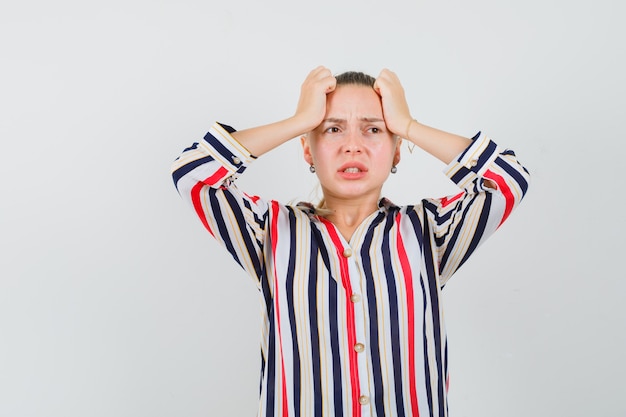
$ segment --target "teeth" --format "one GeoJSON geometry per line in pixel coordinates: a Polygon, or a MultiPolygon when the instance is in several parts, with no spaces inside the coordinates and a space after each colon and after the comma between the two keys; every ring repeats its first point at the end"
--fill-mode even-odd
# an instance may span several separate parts
{"type": "Polygon", "coordinates": [[[344,172],[349,173],[356,173],[360,172],[360,169],[355,167],[350,167],[352,168],[346,168],[344,171],[344,172]]]}

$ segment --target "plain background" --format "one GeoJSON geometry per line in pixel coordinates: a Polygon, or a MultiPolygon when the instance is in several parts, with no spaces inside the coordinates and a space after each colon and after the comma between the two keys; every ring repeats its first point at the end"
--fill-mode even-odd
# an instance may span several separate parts
{"type": "MultiPolygon", "coordinates": [[[[0,417],[255,416],[260,363],[258,297],[250,280],[212,239],[176,193],[169,175],[170,164],[183,148],[202,137],[216,119],[242,129],[292,115],[303,78],[318,64],[337,72],[355,69],[376,75],[384,66],[395,71],[403,82],[414,117],[427,124],[467,136],[481,130],[516,153],[533,175],[530,194],[514,215],[451,280],[444,291],[450,346],[450,412],[454,417],[523,416],[625,416],[626,286],[623,268],[624,200],[621,190],[626,108],[625,4],[617,0],[342,1],[288,2],[162,0],[3,2],[0,16],[0,417]]],[[[241,187],[255,194],[285,202],[314,196],[315,182],[302,159],[299,142],[293,141],[260,159],[241,179],[241,187]]],[[[404,150],[398,173],[389,180],[384,194],[400,205],[455,192],[441,172],[443,166],[423,153],[404,150]]]]}

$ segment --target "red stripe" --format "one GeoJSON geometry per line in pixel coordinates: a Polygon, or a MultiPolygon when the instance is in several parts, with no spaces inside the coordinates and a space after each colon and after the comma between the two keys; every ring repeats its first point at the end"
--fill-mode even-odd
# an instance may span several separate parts
{"type": "Polygon", "coordinates": [[[225,167],[221,167],[212,175],[203,181],[198,181],[191,190],[191,196],[192,204],[196,212],[196,213],[207,230],[214,236],[214,234],[209,225],[205,214],[203,209],[201,197],[202,190],[205,185],[213,185],[219,182],[226,174],[227,176],[228,171],[225,167]]]}
{"type": "Polygon", "coordinates": [[[445,197],[441,199],[441,204],[442,208],[444,208],[451,203],[455,201],[464,195],[466,193],[463,191],[448,199],[448,197],[445,197]]]}
{"type": "Polygon", "coordinates": [[[201,193],[206,184],[200,181],[192,188],[191,193],[192,204],[197,215],[200,219],[202,223],[212,236],[214,235],[208,223],[208,221],[203,209],[201,198],[201,193]]]}
{"type": "Polygon", "coordinates": [[[261,198],[258,196],[251,196],[246,193],[244,193],[247,198],[250,199],[253,203],[257,204],[257,201],[261,198]]]}
{"type": "MultiPolygon", "coordinates": [[[[356,345],[356,330],[354,306],[350,298],[352,291],[349,274],[347,258],[343,256],[344,248],[340,238],[333,224],[327,220],[322,218],[322,221],[326,227],[337,252],[340,263],[341,280],[345,291],[346,303],[347,327],[348,346],[353,347],[356,345]]],[[[353,417],[361,417],[361,404],[359,403],[360,391],[359,377],[357,359],[358,352],[351,348],[349,351],[350,377],[353,408],[353,417]]]]}
{"type": "Polygon", "coordinates": [[[281,329],[280,318],[279,295],[278,291],[279,287],[278,279],[276,269],[277,245],[278,231],[278,215],[279,211],[278,202],[272,200],[272,213],[271,230],[272,252],[274,263],[274,292],[275,312],[276,316],[279,339],[281,362],[282,386],[282,416],[288,417],[287,389],[286,388],[286,378],[284,361],[282,335],[281,329]]]}
{"type": "Polygon", "coordinates": [[[505,206],[505,211],[498,227],[507,219],[511,212],[513,208],[515,202],[515,198],[510,188],[502,176],[499,175],[490,170],[487,170],[484,175],[484,177],[494,181],[497,185],[501,193],[504,195],[506,203],[505,206]]]}
{"type": "Polygon", "coordinates": [[[212,186],[216,184],[222,180],[228,173],[228,170],[224,167],[222,166],[212,175],[206,179],[205,178],[204,183],[210,186],[212,186]]]}
{"type": "Polygon", "coordinates": [[[412,416],[417,417],[419,416],[415,369],[415,331],[414,320],[415,316],[414,303],[414,295],[412,273],[407,254],[404,246],[400,229],[400,213],[396,215],[397,235],[397,242],[400,261],[406,288],[406,295],[408,330],[408,343],[409,365],[410,397],[412,416]]]}

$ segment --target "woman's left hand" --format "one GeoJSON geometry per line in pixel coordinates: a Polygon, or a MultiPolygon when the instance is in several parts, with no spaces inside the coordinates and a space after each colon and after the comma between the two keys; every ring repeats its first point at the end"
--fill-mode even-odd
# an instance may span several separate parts
{"type": "Polygon", "coordinates": [[[410,112],[406,99],[404,90],[397,75],[393,72],[387,69],[383,69],[377,78],[374,84],[374,90],[380,95],[382,103],[383,114],[387,128],[394,134],[407,139],[408,129],[413,119],[410,112]]]}

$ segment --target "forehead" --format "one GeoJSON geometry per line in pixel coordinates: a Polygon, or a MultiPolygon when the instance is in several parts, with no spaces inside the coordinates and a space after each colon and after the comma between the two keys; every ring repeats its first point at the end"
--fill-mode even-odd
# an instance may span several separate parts
{"type": "Polygon", "coordinates": [[[377,116],[382,118],[382,107],[380,97],[371,87],[359,85],[341,85],[333,92],[327,96],[327,117],[337,117],[341,116],[344,118],[351,116],[377,116]]]}

